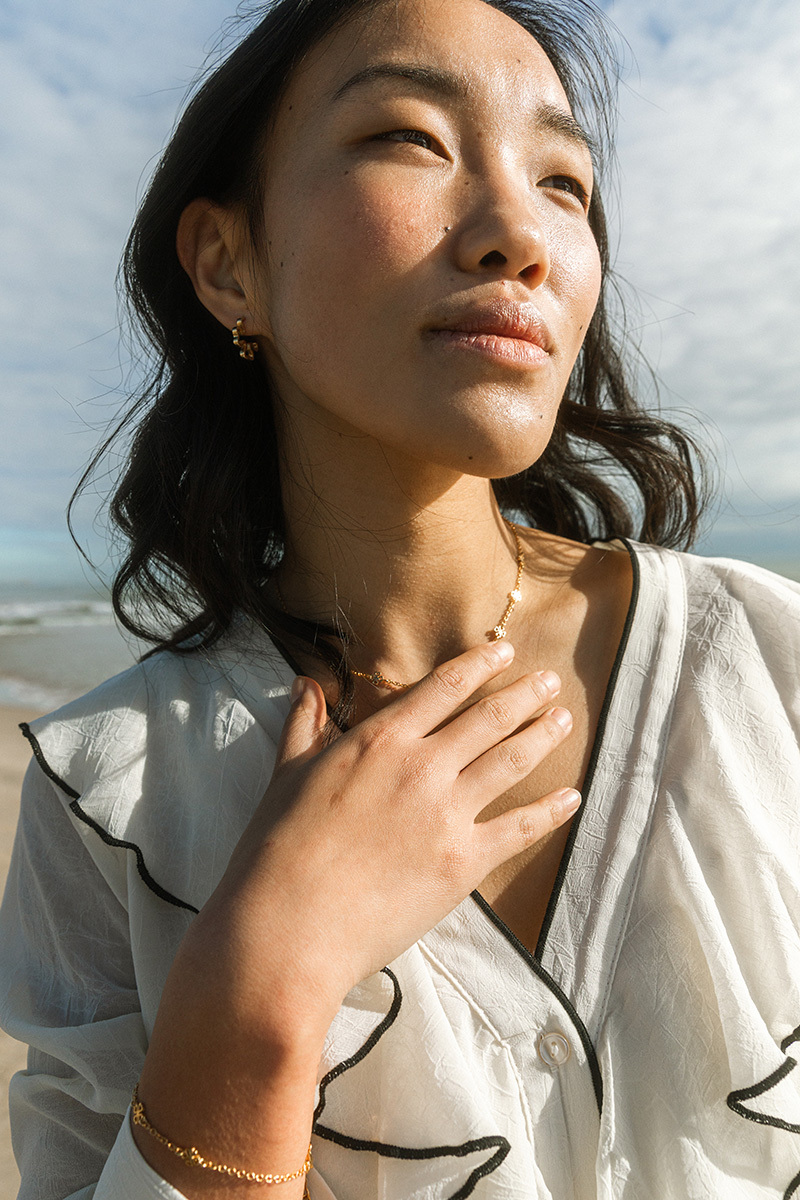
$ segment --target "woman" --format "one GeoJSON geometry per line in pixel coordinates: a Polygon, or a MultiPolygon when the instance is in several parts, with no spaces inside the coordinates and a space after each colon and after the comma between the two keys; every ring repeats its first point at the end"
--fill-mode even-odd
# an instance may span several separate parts
{"type": "Polygon", "coordinates": [[[789,1197],[800,1185],[800,1093],[789,1046],[800,1037],[798,587],[751,567],[697,560],[652,545],[690,541],[699,511],[686,437],[635,407],[602,300],[609,272],[596,173],[604,124],[593,100],[607,88],[584,4],[563,11],[479,0],[281,0],[201,90],[176,133],[134,229],[126,261],[129,290],[161,359],[112,511],[131,544],[114,592],[123,620],[162,648],[127,673],[27,730],[34,752],[3,918],[5,1027],[32,1045],[29,1067],[12,1085],[23,1197],[215,1198],[270,1194],[299,1198],[522,1197],[789,1197]],[[636,528],[617,474],[633,481],[642,545],[607,540],[636,528]]]}

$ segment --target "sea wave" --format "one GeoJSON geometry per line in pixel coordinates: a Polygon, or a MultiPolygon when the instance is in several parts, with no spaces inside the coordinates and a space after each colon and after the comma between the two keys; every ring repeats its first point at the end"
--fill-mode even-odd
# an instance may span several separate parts
{"type": "Polygon", "coordinates": [[[75,698],[75,689],[60,688],[19,678],[0,676],[0,706],[32,709],[41,712],[53,711],[75,698]]]}
{"type": "Polygon", "coordinates": [[[113,625],[113,610],[109,601],[97,599],[52,599],[48,600],[20,601],[11,603],[0,603],[0,636],[35,633],[41,630],[74,626],[113,625]]]}

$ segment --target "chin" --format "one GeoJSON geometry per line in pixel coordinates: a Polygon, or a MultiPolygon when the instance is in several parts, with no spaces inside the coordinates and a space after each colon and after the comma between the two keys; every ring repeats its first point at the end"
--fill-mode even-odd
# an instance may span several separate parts
{"type": "Polygon", "coordinates": [[[487,444],[486,440],[477,437],[459,445],[440,441],[436,444],[436,461],[442,466],[464,474],[489,479],[501,479],[521,473],[534,464],[544,452],[550,437],[539,437],[534,441],[521,435],[516,430],[500,443],[487,444]]]}
{"type": "Polygon", "coordinates": [[[469,422],[467,427],[458,428],[460,421],[452,420],[447,431],[430,430],[426,458],[435,458],[441,465],[462,473],[490,479],[506,478],[524,472],[541,457],[549,443],[554,424],[554,416],[538,412],[518,421],[489,422],[483,423],[469,422]]]}
{"type": "Polygon", "coordinates": [[[466,462],[462,467],[462,473],[488,479],[503,479],[522,473],[537,462],[541,454],[537,454],[533,457],[487,456],[479,462],[476,457],[466,462]]]}

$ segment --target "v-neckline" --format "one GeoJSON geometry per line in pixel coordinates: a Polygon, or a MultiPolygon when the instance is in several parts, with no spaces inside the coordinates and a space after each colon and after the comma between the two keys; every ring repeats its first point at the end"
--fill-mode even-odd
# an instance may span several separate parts
{"type": "Polygon", "coordinates": [[[601,1023],[656,798],[665,744],[683,655],[686,620],[685,583],[677,554],[620,539],[630,554],[634,572],[634,583],[626,621],[609,679],[584,784],[584,799],[565,846],[535,951],[531,954],[477,890],[460,905],[462,937],[470,922],[491,923],[495,933],[538,975],[570,999],[593,1039],[601,1023]]]}
{"type": "MultiPolygon", "coordinates": [[[[549,930],[584,814],[591,807],[594,776],[603,743],[608,715],[614,695],[636,613],[640,587],[640,572],[638,559],[631,543],[626,539],[617,539],[617,543],[623,545],[629,556],[632,570],[632,586],[625,619],[604,695],[581,789],[583,801],[573,820],[563,849],[535,948],[531,950],[525,946],[526,951],[537,963],[541,961],[549,930]]],[[[523,945],[517,935],[513,934],[487,898],[478,887],[471,895],[500,929],[510,934],[516,944],[523,945]]],[[[613,543],[593,543],[600,548],[617,548],[613,543]]]]}

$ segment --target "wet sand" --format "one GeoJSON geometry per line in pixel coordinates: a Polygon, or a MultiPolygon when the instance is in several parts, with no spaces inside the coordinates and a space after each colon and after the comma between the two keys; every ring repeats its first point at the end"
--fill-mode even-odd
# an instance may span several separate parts
{"type": "MultiPolygon", "coordinates": [[[[21,782],[30,757],[29,746],[17,727],[20,721],[30,721],[40,714],[31,710],[0,707],[0,886],[4,887],[17,819],[21,782]]],[[[11,1149],[7,1101],[8,1082],[13,1073],[26,1067],[26,1047],[0,1032],[0,1200],[15,1200],[19,1186],[19,1176],[11,1149]]]]}

